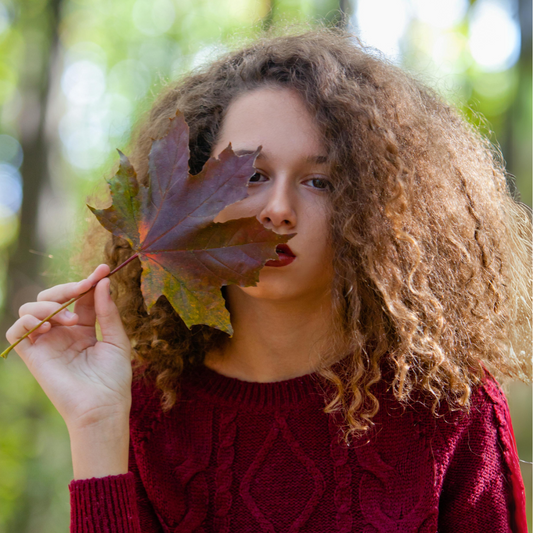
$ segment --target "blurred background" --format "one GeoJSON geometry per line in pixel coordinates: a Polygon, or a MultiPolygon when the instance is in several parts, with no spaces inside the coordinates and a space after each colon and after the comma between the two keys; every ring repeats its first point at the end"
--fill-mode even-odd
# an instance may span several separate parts
{"type": "MultiPolygon", "coordinates": [[[[78,279],[79,274],[68,264],[91,214],[85,206],[88,197],[105,189],[105,181],[118,159],[116,147],[127,152],[130,128],[165,83],[271,26],[293,22],[347,24],[365,43],[376,47],[456,104],[500,149],[523,202],[531,206],[532,176],[532,115],[531,0],[112,0],[0,0],[0,352],[6,348],[5,332],[18,317],[18,308],[45,287],[78,279]]],[[[0,533],[53,533],[68,531],[69,516],[68,484],[72,478],[68,435],[63,422],[14,351],[7,361],[0,360],[0,533]]],[[[529,527],[531,531],[532,387],[512,382],[507,389],[528,497],[529,527]]]]}

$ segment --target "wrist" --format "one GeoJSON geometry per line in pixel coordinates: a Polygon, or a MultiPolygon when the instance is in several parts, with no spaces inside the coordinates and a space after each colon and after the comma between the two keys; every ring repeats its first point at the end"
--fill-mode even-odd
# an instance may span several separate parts
{"type": "Polygon", "coordinates": [[[70,434],[87,432],[95,430],[99,432],[99,428],[105,428],[106,431],[115,425],[122,426],[129,423],[129,418],[131,407],[131,397],[115,405],[92,407],[85,409],[83,414],[72,414],[69,416],[63,416],[67,427],[70,434]]]}
{"type": "Polygon", "coordinates": [[[108,419],[80,428],[69,428],[73,467],[74,479],[84,479],[114,475],[124,474],[128,472],[129,439],[129,419],[108,419]]]}

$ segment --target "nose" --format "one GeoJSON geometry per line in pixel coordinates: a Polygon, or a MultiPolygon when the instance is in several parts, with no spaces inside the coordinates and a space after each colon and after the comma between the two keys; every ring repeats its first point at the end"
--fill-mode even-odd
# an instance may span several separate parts
{"type": "Polygon", "coordinates": [[[274,230],[286,230],[279,233],[284,233],[288,230],[292,230],[296,225],[297,220],[295,204],[295,199],[289,183],[281,179],[274,181],[265,193],[266,198],[265,203],[257,218],[266,228],[274,230]]]}

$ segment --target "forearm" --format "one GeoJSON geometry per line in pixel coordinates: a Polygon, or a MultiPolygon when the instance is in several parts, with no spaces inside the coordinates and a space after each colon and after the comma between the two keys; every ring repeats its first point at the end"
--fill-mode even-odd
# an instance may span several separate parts
{"type": "Polygon", "coordinates": [[[86,427],[69,429],[74,477],[75,480],[103,477],[113,475],[124,474],[128,472],[129,428],[129,417],[125,416],[118,419],[111,419],[98,422],[86,427]]]}

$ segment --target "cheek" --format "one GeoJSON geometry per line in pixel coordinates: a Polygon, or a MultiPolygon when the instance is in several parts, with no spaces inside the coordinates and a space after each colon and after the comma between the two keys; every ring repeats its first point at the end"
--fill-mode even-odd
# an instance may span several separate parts
{"type": "Polygon", "coordinates": [[[330,239],[330,219],[328,209],[322,204],[317,203],[311,211],[309,211],[310,216],[308,219],[309,223],[310,236],[316,244],[316,247],[321,249],[322,255],[332,255],[330,239]]]}
{"type": "Polygon", "coordinates": [[[325,275],[329,276],[333,270],[333,251],[331,247],[328,243],[325,243],[321,250],[321,259],[320,257],[321,266],[324,271],[325,275]]]}
{"type": "Polygon", "coordinates": [[[306,234],[304,249],[306,258],[306,262],[308,266],[310,275],[322,278],[328,278],[331,276],[333,260],[333,250],[330,243],[328,228],[325,223],[315,223],[309,225],[309,233],[306,234]]]}
{"type": "Polygon", "coordinates": [[[319,253],[324,270],[325,269],[329,271],[332,270],[333,258],[334,253],[331,242],[330,235],[330,227],[328,221],[324,221],[316,230],[316,242],[320,249],[319,253]]]}

